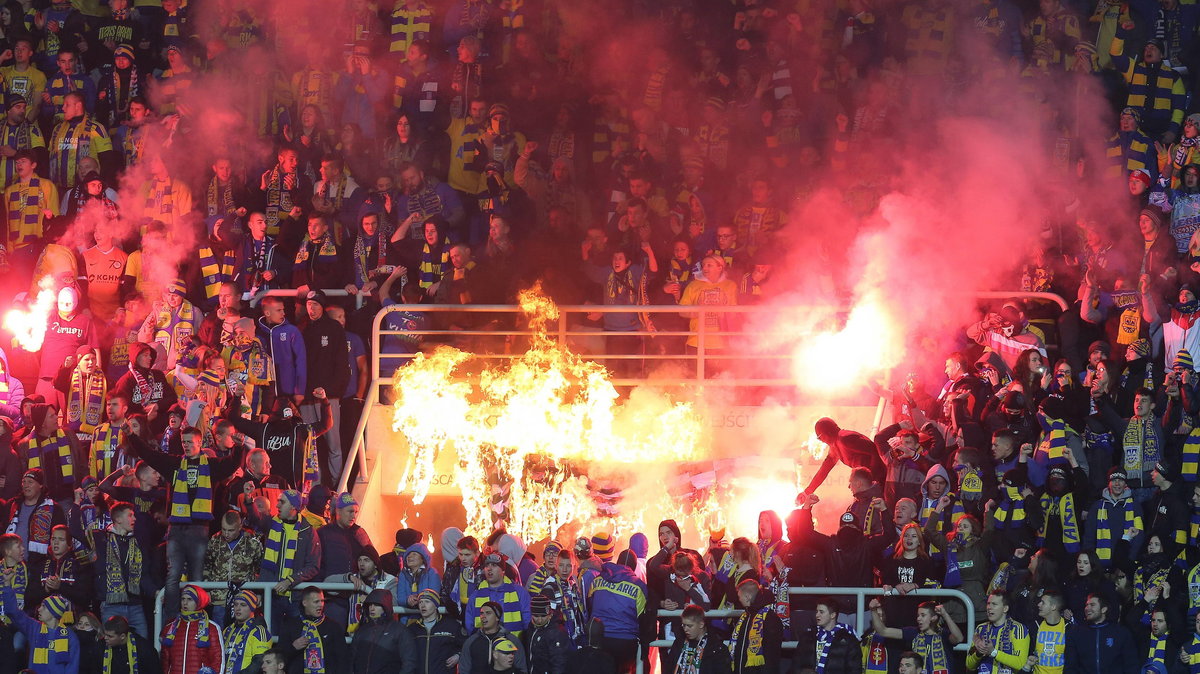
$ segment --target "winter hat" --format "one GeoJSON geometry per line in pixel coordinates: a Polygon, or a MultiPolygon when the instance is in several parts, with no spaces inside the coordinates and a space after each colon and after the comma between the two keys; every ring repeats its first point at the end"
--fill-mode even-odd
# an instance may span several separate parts
{"type": "Polygon", "coordinates": [[[221,376],[214,370],[206,370],[200,374],[197,380],[200,383],[219,388],[221,387],[223,382],[221,376]]]}
{"type": "Polygon", "coordinates": [[[411,528],[404,528],[396,531],[395,538],[396,546],[405,550],[413,544],[421,542],[423,537],[422,532],[411,528]]]}
{"type": "Polygon", "coordinates": [[[27,100],[21,95],[12,94],[7,96],[5,100],[6,110],[12,109],[14,107],[19,104],[27,104],[27,100]]]}
{"type": "Polygon", "coordinates": [[[552,553],[556,555],[562,552],[562,545],[555,541],[551,541],[546,544],[543,553],[543,561],[552,553]]]}
{"type": "Polygon", "coordinates": [[[181,297],[186,297],[187,287],[185,283],[182,279],[176,279],[164,289],[167,293],[181,297]]]}
{"type": "Polygon", "coordinates": [[[639,532],[632,535],[629,542],[629,549],[635,553],[639,559],[646,559],[648,555],[649,543],[645,534],[639,532]]]}
{"type": "Polygon", "coordinates": [[[324,511],[328,505],[332,495],[331,490],[323,484],[319,484],[312,487],[309,492],[307,500],[308,508],[311,512],[320,513],[324,511]]]}
{"type": "Polygon", "coordinates": [[[261,604],[261,600],[257,593],[247,589],[243,589],[233,596],[230,601],[231,606],[235,602],[242,601],[250,608],[252,612],[257,612],[261,604]]]}
{"type": "MultiPolygon", "coordinates": [[[[661,530],[661,528],[666,527],[673,532],[678,539],[682,540],[681,530],[677,523],[672,519],[668,519],[660,522],[658,529],[661,530]]],[[[831,420],[823,419],[817,422],[819,428],[821,421],[828,421],[833,422],[831,420]]]]}
{"type": "Polygon", "coordinates": [[[1150,218],[1156,227],[1162,227],[1164,220],[1164,214],[1162,209],[1155,205],[1148,205],[1141,210],[1141,215],[1145,215],[1150,218]]]}
{"type": "Polygon", "coordinates": [[[379,555],[373,545],[367,545],[359,552],[358,557],[360,558],[365,556],[370,559],[378,567],[380,560],[379,555]]]}
{"type": "Polygon", "coordinates": [[[1176,368],[1181,367],[1187,370],[1194,370],[1192,355],[1185,349],[1180,349],[1175,356],[1172,366],[1172,368],[1176,368]]]}
{"type": "Polygon", "coordinates": [[[27,471],[23,474],[22,479],[28,478],[41,485],[45,486],[45,480],[43,471],[39,468],[35,468],[27,471]]]}
{"type": "Polygon", "coordinates": [[[284,497],[295,510],[299,511],[302,506],[302,497],[299,491],[292,489],[282,491],[284,497]]]}
{"type": "Polygon", "coordinates": [[[359,505],[350,492],[343,492],[338,494],[335,504],[335,508],[339,510],[359,505]]]}
{"type": "Polygon", "coordinates": [[[1089,345],[1087,353],[1089,355],[1092,353],[1099,351],[1106,358],[1111,357],[1111,346],[1107,341],[1101,340],[1096,340],[1089,345]]]}
{"type": "Polygon", "coordinates": [[[1140,338],[1131,343],[1128,347],[1131,350],[1140,358],[1144,358],[1149,356],[1151,352],[1151,344],[1149,340],[1144,338],[1140,338]]]}
{"type": "Polygon", "coordinates": [[[531,613],[534,617],[550,616],[551,609],[549,596],[538,594],[531,597],[530,601],[531,613]]]}
{"type": "Polygon", "coordinates": [[[639,560],[634,551],[630,549],[626,549],[619,554],[617,560],[617,564],[625,566],[632,570],[637,570],[639,560]]]}
{"type": "Polygon", "coordinates": [[[840,517],[840,527],[852,527],[858,529],[859,525],[857,518],[852,512],[847,511],[840,517]]]}
{"type": "Polygon", "coordinates": [[[581,560],[591,558],[593,553],[591,543],[586,537],[579,537],[576,541],[574,547],[575,555],[581,560]]]}
{"type": "Polygon", "coordinates": [[[1052,479],[1056,478],[1066,480],[1068,476],[1066,469],[1061,466],[1055,466],[1049,470],[1048,479],[1052,479]]]}
{"type": "Polygon", "coordinates": [[[1142,120],[1142,116],[1141,112],[1138,108],[1130,107],[1126,107],[1120,112],[1121,116],[1129,115],[1134,118],[1136,122],[1140,125],[1142,120]]]}
{"type": "Polygon", "coordinates": [[[508,106],[503,103],[496,103],[491,105],[488,111],[488,117],[489,119],[499,114],[502,114],[507,116],[511,116],[508,106]]]}
{"type": "Polygon", "coordinates": [[[615,551],[615,541],[611,534],[602,532],[594,535],[591,539],[591,544],[593,552],[598,559],[603,562],[611,562],[615,551]]]}
{"type": "Polygon", "coordinates": [[[69,600],[59,594],[55,594],[48,597],[44,600],[42,605],[57,619],[61,620],[66,613],[70,610],[71,606],[69,600]]]}
{"type": "Polygon", "coordinates": [[[117,46],[113,53],[114,59],[118,57],[125,57],[131,61],[135,60],[133,49],[129,44],[122,44],[117,46]]]}
{"type": "Polygon", "coordinates": [[[203,610],[208,606],[210,599],[208,592],[202,588],[192,585],[187,585],[181,591],[181,597],[189,597],[195,601],[198,610],[203,610]]]}
{"type": "Polygon", "coordinates": [[[88,475],[83,478],[81,482],[81,489],[85,491],[91,487],[98,486],[98,482],[94,476],[88,475]]]}
{"type": "Polygon", "coordinates": [[[1025,479],[1022,473],[1025,472],[1016,470],[1015,468],[1004,473],[1003,480],[1003,485],[1006,487],[1019,488],[1025,486],[1025,479]]]}
{"type": "Polygon", "coordinates": [[[1130,172],[1130,177],[1136,179],[1144,184],[1148,189],[1152,184],[1152,178],[1149,172],[1144,169],[1136,169],[1130,172]]]}
{"type": "Polygon", "coordinates": [[[1178,480],[1180,476],[1178,471],[1174,469],[1174,465],[1163,461],[1160,461],[1154,465],[1154,470],[1158,472],[1163,478],[1169,482],[1174,482],[1178,480]]]}
{"type": "Polygon", "coordinates": [[[426,599],[432,602],[437,606],[441,606],[441,601],[440,594],[435,590],[428,588],[419,592],[417,596],[418,602],[422,599],[426,599]]]}
{"type": "Polygon", "coordinates": [[[1122,466],[1115,466],[1108,471],[1108,480],[1119,479],[1125,481],[1129,480],[1128,479],[1127,475],[1122,466]]]}
{"type": "Polygon", "coordinates": [[[42,403],[42,404],[33,404],[31,414],[32,426],[35,430],[41,428],[49,414],[56,411],[54,407],[50,404],[42,403]]]}
{"type": "Polygon", "coordinates": [[[318,290],[310,290],[307,294],[305,300],[315,302],[323,307],[327,307],[327,296],[322,290],[316,289],[318,290]]]}
{"type": "Polygon", "coordinates": [[[82,345],[77,348],[75,352],[75,356],[77,360],[82,357],[86,355],[94,355],[94,348],[90,346],[86,345],[82,345]]]}
{"type": "Polygon", "coordinates": [[[495,614],[498,618],[503,619],[504,614],[504,610],[498,602],[494,601],[486,601],[478,608],[488,607],[492,609],[495,614]]]}

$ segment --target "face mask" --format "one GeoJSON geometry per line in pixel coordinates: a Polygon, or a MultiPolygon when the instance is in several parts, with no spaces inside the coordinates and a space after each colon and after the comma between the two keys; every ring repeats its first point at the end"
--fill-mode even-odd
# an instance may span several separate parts
{"type": "Polygon", "coordinates": [[[1015,331],[1016,326],[1013,324],[1006,324],[1001,327],[1001,331],[1004,336],[1010,338],[1012,337],[1015,331]]]}

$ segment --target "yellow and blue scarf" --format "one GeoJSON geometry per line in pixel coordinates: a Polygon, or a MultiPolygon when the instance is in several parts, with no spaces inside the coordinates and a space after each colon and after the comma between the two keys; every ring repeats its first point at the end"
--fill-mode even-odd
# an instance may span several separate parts
{"type": "Polygon", "coordinates": [[[304,674],[325,674],[325,657],[322,638],[319,632],[319,627],[324,619],[323,615],[320,619],[313,620],[306,617],[303,622],[302,636],[309,640],[304,652],[303,669],[304,674]]]}
{"type": "Polygon", "coordinates": [[[1120,534],[1129,528],[1143,529],[1142,518],[1135,512],[1132,492],[1127,491],[1128,495],[1114,503],[1105,498],[1101,499],[1096,511],[1096,553],[1101,562],[1107,563],[1112,560],[1113,547],[1112,530],[1109,525],[1110,511],[1118,507],[1123,514],[1124,525],[1117,534],[1120,534]]]}
{"type": "Polygon", "coordinates": [[[59,429],[52,438],[41,439],[35,433],[22,443],[24,453],[27,458],[27,470],[43,469],[43,457],[52,454],[57,454],[62,479],[65,484],[75,484],[73,458],[70,443],[64,431],[59,429]]]}
{"type": "Polygon", "coordinates": [[[163,647],[168,647],[174,644],[176,633],[183,624],[189,622],[198,622],[198,629],[196,636],[196,645],[201,648],[207,648],[211,642],[209,632],[210,622],[206,613],[202,609],[191,612],[181,612],[178,617],[170,623],[161,641],[163,647]]]}
{"type": "Polygon", "coordinates": [[[109,527],[105,553],[105,602],[111,604],[123,604],[131,602],[131,597],[140,595],[140,585],[143,561],[141,550],[136,538],[131,535],[127,537],[129,545],[123,561],[121,557],[119,541],[120,536],[109,527]]]}
{"type": "Polygon", "coordinates": [[[1069,490],[1056,499],[1049,494],[1044,494],[1039,498],[1043,514],[1042,526],[1038,533],[1038,543],[1039,547],[1045,543],[1045,535],[1050,518],[1053,514],[1057,513],[1061,519],[1063,544],[1067,552],[1074,554],[1079,551],[1081,536],[1079,521],[1074,505],[1073,493],[1069,490]]]}
{"type": "Polygon", "coordinates": [[[171,494],[171,508],[169,521],[176,523],[189,523],[195,520],[211,520],[213,504],[211,468],[207,456],[202,455],[196,460],[182,459],[173,479],[171,494]],[[188,485],[194,483],[196,486],[194,495],[189,490],[188,485]]]}
{"type": "MultiPolygon", "coordinates": [[[[127,635],[125,648],[129,674],[139,674],[138,664],[137,649],[134,643],[132,632],[127,635]]],[[[105,650],[103,658],[103,674],[112,674],[112,661],[114,648],[108,646],[105,650]]]]}

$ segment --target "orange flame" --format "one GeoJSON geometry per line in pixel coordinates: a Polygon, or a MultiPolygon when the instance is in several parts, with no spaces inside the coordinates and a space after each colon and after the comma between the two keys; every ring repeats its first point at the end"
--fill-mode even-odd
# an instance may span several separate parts
{"type": "MultiPolygon", "coordinates": [[[[472,354],[444,346],[429,354],[420,354],[396,373],[393,428],[407,438],[410,456],[397,490],[411,494],[415,503],[422,503],[440,451],[456,451],[458,468],[455,477],[467,515],[467,534],[485,535],[492,529],[494,512],[492,484],[512,483],[507,495],[508,531],[532,542],[554,535],[563,525],[596,518],[596,505],[588,489],[587,471],[636,470],[636,466],[695,460],[701,453],[703,421],[692,405],[640,388],[623,404],[604,367],[575,354],[546,335],[546,322],[557,318],[557,307],[535,287],[520,294],[519,301],[533,332],[527,352],[501,365],[487,367],[469,380],[466,365],[475,365],[472,354]]],[[[619,532],[641,524],[641,512],[616,515],[609,527],[619,532]]],[[[663,512],[676,513],[682,507],[663,493],[663,512]]]]}
{"type": "Polygon", "coordinates": [[[842,327],[838,329],[822,329],[812,325],[811,320],[799,319],[793,331],[799,337],[793,350],[792,374],[799,387],[826,394],[846,393],[861,385],[864,380],[897,365],[902,359],[903,336],[897,330],[897,318],[884,308],[881,297],[872,292],[855,304],[842,327]]]}
{"type": "Polygon", "coordinates": [[[39,291],[34,301],[28,310],[12,309],[5,314],[3,321],[3,328],[10,333],[21,348],[33,352],[40,350],[43,343],[49,317],[56,305],[56,294],[53,287],[54,279],[48,274],[39,281],[39,291]]]}

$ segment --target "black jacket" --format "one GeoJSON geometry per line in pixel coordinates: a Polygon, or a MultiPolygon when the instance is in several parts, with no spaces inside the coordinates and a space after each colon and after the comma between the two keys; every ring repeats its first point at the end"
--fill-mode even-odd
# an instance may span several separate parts
{"type": "Polygon", "coordinates": [[[536,627],[531,624],[522,632],[521,638],[527,652],[528,662],[527,670],[529,674],[566,674],[566,658],[571,649],[570,639],[563,625],[557,619],[552,619],[550,623],[542,627],[536,627]]]}
{"type": "MultiPolygon", "coordinates": [[[[350,666],[350,649],[345,639],[346,633],[345,628],[340,623],[326,616],[317,629],[322,642],[326,674],[349,674],[352,670],[350,666]]],[[[283,627],[278,644],[286,653],[288,674],[301,674],[304,670],[304,650],[294,648],[293,644],[303,633],[303,620],[298,617],[287,621],[283,627]]]]}
{"type": "Polygon", "coordinates": [[[597,648],[588,646],[570,654],[567,660],[567,671],[573,674],[616,674],[616,664],[611,654],[597,648]]]}
{"type": "MultiPolygon", "coordinates": [[[[161,670],[160,658],[158,653],[148,640],[131,631],[128,636],[132,640],[136,650],[138,674],[159,674],[161,670]]],[[[101,644],[101,656],[105,650],[112,650],[112,674],[130,674],[130,667],[126,657],[126,650],[123,646],[109,649],[101,644]]]]}
{"type": "MultiPolygon", "coordinates": [[[[728,648],[718,635],[709,630],[707,637],[707,641],[700,665],[700,674],[728,674],[731,670],[731,658],[728,648]]],[[[681,635],[675,641],[669,651],[667,658],[662,664],[662,674],[675,674],[678,670],[679,661],[687,639],[681,635]]]]}
{"type": "Polygon", "coordinates": [[[454,674],[456,668],[445,664],[448,659],[459,654],[465,639],[465,632],[461,624],[455,619],[449,616],[441,616],[430,628],[420,622],[409,624],[408,629],[414,635],[417,654],[417,674],[454,674]]]}
{"type": "Polygon", "coordinates": [[[349,381],[349,364],[348,345],[345,329],[327,314],[323,314],[319,319],[307,325],[303,331],[307,361],[306,393],[311,393],[315,388],[324,387],[330,398],[338,398],[347,388],[349,381]]]}
{"type": "Polygon", "coordinates": [[[1072,627],[1067,632],[1066,641],[1064,674],[1101,674],[1105,672],[1137,672],[1139,667],[1139,661],[1133,637],[1124,626],[1114,622],[1107,622],[1100,625],[1085,624],[1072,627]]]}
{"type": "Polygon", "coordinates": [[[752,673],[761,674],[776,674],[781,671],[781,646],[783,639],[783,625],[774,610],[771,594],[761,590],[750,607],[746,619],[735,622],[733,635],[734,649],[731,654],[734,674],[752,673]],[[763,665],[747,666],[747,649],[753,640],[749,638],[754,622],[754,618],[761,614],[765,616],[761,632],[757,637],[761,639],[762,655],[765,661],[763,665]]]}
{"type": "Polygon", "coordinates": [[[395,619],[392,593],[384,589],[375,589],[370,592],[364,601],[364,617],[356,629],[350,647],[352,663],[352,671],[356,674],[417,674],[417,660],[416,643],[411,632],[395,619]],[[374,620],[366,617],[370,604],[384,607],[384,616],[374,620]]]}
{"type": "MultiPolygon", "coordinates": [[[[787,570],[786,579],[790,587],[828,587],[831,573],[831,561],[827,548],[821,545],[819,539],[811,530],[811,512],[804,509],[795,509],[788,517],[786,523],[790,542],[784,547],[780,555],[787,570]]],[[[792,611],[811,608],[813,602],[795,594],[791,599],[792,611]]]]}
{"type": "MultiPolygon", "coordinates": [[[[839,630],[830,645],[825,668],[826,674],[859,674],[862,670],[863,651],[859,642],[852,633],[839,630]]],[[[800,635],[794,658],[794,668],[799,671],[805,668],[815,669],[817,662],[817,629],[814,625],[800,635]]]]}

